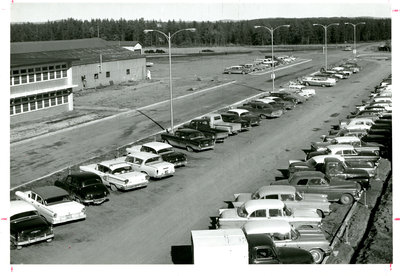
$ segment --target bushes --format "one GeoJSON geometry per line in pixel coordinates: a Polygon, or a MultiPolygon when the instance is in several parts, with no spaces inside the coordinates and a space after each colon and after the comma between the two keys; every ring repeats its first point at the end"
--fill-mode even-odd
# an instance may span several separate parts
{"type": "Polygon", "coordinates": [[[152,50],[146,50],[143,52],[148,53],[152,53],[150,54],[157,53],[155,54],[165,53],[165,51],[161,49],[156,49],[155,51],[151,49],[152,50]]]}

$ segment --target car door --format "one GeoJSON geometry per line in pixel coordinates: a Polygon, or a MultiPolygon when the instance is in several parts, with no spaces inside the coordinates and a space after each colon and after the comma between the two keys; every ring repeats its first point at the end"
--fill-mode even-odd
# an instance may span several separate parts
{"type": "Polygon", "coordinates": [[[248,219],[251,221],[263,220],[267,219],[267,210],[265,209],[259,209],[254,211],[248,216],[248,219]]]}
{"type": "Polygon", "coordinates": [[[128,158],[130,158],[128,162],[131,163],[133,170],[141,172],[143,169],[143,160],[140,158],[131,156],[128,158]]]}
{"type": "Polygon", "coordinates": [[[330,188],[329,183],[327,183],[325,179],[321,178],[311,178],[313,179],[309,179],[307,185],[307,189],[308,193],[327,194],[328,194],[328,200],[334,200],[332,199],[332,191],[328,188],[330,188]]]}

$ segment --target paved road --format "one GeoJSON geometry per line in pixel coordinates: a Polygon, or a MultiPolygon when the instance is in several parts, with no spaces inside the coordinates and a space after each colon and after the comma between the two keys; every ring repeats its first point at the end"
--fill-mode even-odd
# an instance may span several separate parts
{"type": "MultiPolygon", "coordinates": [[[[361,101],[378,82],[390,73],[391,67],[390,61],[365,61],[365,70],[349,79],[341,82],[335,88],[317,88],[317,96],[308,102],[285,114],[279,119],[263,121],[261,126],[228,139],[225,143],[217,145],[216,150],[199,153],[189,153],[189,166],[177,170],[176,176],[159,181],[152,181],[146,189],[124,193],[120,192],[112,193],[110,201],[102,205],[88,208],[88,218],[84,221],[55,227],[56,238],[51,244],[40,244],[11,252],[11,263],[78,264],[171,264],[179,253],[186,254],[190,243],[190,229],[206,229],[210,224],[210,217],[217,215],[218,208],[225,207],[224,200],[230,200],[235,192],[250,192],[280,175],[275,169],[287,167],[287,160],[301,158],[305,156],[300,149],[309,147],[309,142],[316,140],[330,128],[330,124],[337,123],[340,113],[345,114],[361,101]]],[[[191,104],[204,108],[193,113],[178,102],[176,113],[180,122],[206,110],[215,108],[223,103],[217,103],[229,93],[229,99],[233,101],[237,98],[248,96],[248,92],[243,87],[231,86],[228,92],[220,91],[216,94],[207,94],[191,100],[191,104]]],[[[142,128],[145,136],[146,123],[137,124],[133,130],[132,121],[118,126],[120,130],[99,136],[89,135],[95,128],[78,135],[87,135],[91,141],[81,143],[79,139],[73,140],[82,147],[92,148],[91,143],[104,142],[108,139],[117,138],[120,143],[124,143],[133,137],[131,131],[142,128]]],[[[246,80],[246,85],[263,87],[266,81],[255,78],[246,80]]],[[[72,143],[72,135],[57,146],[64,147],[72,143]]],[[[286,77],[291,78],[300,73],[294,70],[286,77]]],[[[66,155],[73,158],[79,151],[66,155]]],[[[94,145],[91,154],[98,154],[94,145]]],[[[168,113],[168,106],[160,111],[168,113]]],[[[118,145],[114,142],[110,149],[118,145]]],[[[55,141],[46,144],[50,147],[55,141]]]]}

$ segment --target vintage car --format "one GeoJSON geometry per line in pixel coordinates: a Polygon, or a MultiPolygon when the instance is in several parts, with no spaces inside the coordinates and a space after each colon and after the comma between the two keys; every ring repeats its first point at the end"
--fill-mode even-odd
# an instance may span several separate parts
{"type": "Polygon", "coordinates": [[[315,96],[315,89],[307,88],[303,85],[295,83],[290,83],[285,89],[292,92],[300,95],[307,98],[314,96],[315,96]]]}
{"type": "Polygon", "coordinates": [[[252,101],[247,103],[243,104],[243,108],[252,112],[255,114],[257,114],[262,118],[278,118],[282,116],[283,112],[284,111],[280,108],[274,107],[272,105],[264,103],[252,101]]]}
{"type": "Polygon", "coordinates": [[[161,136],[162,141],[176,147],[184,148],[188,151],[202,151],[212,149],[214,148],[215,142],[213,138],[207,137],[201,132],[193,129],[186,129],[182,128],[174,131],[174,133],[162,133],[161,136]]]}
{"type": "Polygon", "coordinates": [[[150,142],[142,145],[137,145],[127,148],[126,149],[126,153],[129,154],[132,152],[149,152],[151,153],[160,155],[164,161],[174,164],[175,167],[184,166],[187,164],[187,158],[186,154],[179,152],[174,151],[173,147],[170,145],[166,143],[160,142],[150,142]]]}
{"type": "Polygon", "coordinates": [[[223,113],[219,115],[221,115],[222,119],[225,122],[238,123],[242,126],[241,127],[240,131],[246,131],[250,129],[250,125],[249,121],[242,119],[234,114],[227,113],[223,113]]]}
{"type": "Polygon", "coordinates": [[[302,80],[302,84],[306,85],[307,86],[311,86],[309,85],[315,86],[330,87],[336,85],[336,80],[332,78],[309,76],[311,77],[304,77],[302,80]]]}
{"type": "Polygon", "coordinates": [[[210,118],[197,118],[199,119],[194,119],[187,123],[182,126],[181,129],[187,129],[187,128],[196,130],[201,132],[207,137],[211,137],[217,142],[218,142],[222,143],[233,132],[231,132],[232,128],[230,127],[223,127],[223,129],[213,127],[211,124],[210,118]]]}
{"type": "Polygon", "coordinates": [[[319,155],[339,155],[344,157],[346,161],[365,161],[372,162],[376,164],[378,164],[380,159],[380,156],[375,153],[369,152],[364,152],[362,151],[360,152],[355,149],[354,146],[347,144],[336,144],[332,145],[326,146],[326,150],[317,151],[313,151],[308,153],[306,159],[310,159],[312,157],[319,155]]]}
{"type": "Polygon", "coordinates": [[[328,142],[336,137],[351,136],[358,137],[360,138],[366,135],[367,134],[367,130],[356,130],[342,129],[337,132],[334,133],[336,134],[323,135],[321,136],[322,142],[328,142]]]}
{"type": "Polygon", "coordinates": [[[300,104],[306,102],[308,98],[308,97],[301,96],[301,95],[292,91],[288,90],[284,88],[285,89],[281,89],[278,91],[271,92],[270,91],[269,96],[274,96],[282,98],[282,99],[287,101],[291,101],[296,104],[300,104]]]}
{"type": "Polygon", "coordinates": [[[285,203],[288,208],[293,209],[301,208],[302,209],[309,209],[317,212],[319,216],[323,217],[331,212],[330,208],[330,204],[327,199],[327,195],[321,194],[301,194],[297,192],[295,187],[286,185],[280,185],[272,186],[263,186],[253,193],[242,193],[234,194],[234,200],[231,205],[236,208],[241,206],[241,205],[249,200],[266,199],[277,199],[281,200],[285,203]]]}
{"type": "Polygon", "coordinates": [[[245,120],[249,122],[251,126],[256,126],[260,125],[260,118],[256,114],[252,113],[246,109],[238,108],[234,109],[230,109],[225,113],[229,114],[234,115],[238,118],[245,120]]]}
{"type": "Polygon", "coordinates": [[[330,179],[325,176],[322,172],[316,171],[301,171],[299,172],[295,172],[289,179],[285,179],[272,182],[270,185],[290,185],[295,187],[298,192],[306,193],[319,194],[328,194],[328,201],[339,201],[343,204],[351,204],[355,200],[359,200],[362,192],[362,188],[360,184],[354,181],[347,180],[343,180],[336,178],[330,179]]]}
{"type": "Polygon", "coordinates": [[[160,155],[155,154],[148,152],[132,152],[125,157],[121,157],[116,159],[117,160],[126,162],[132,166],[133,170],[143,173],[147,175],[151,178],[155,178],[158,179],[167,177],[171,176],[175,173],[175,169],[174,164],[167,162],[163,161],[160,155]]]}
{"type": "Polygon", "coordinates": [[[54,236],[52,225],[48,222],[46,220],[44,217],[40,216],[36,209],[30,204],[24,201],[20,200],[12,200],[10,203],[10,241],[17,249],[21,249],[23,245],[27,245],[38,242],[43,241],[51,242],[53,240],[54,236]]]}
{"type": "Polygon", "coordinates": [[[372,119],[368,118],[354,118],[348,121],[341,121],[339,125],[339,129],[353,129],[351,130],[360,129],[364,129],[369,130],[374,123],[374,122],[372,119]]]}
{"type": "Polygon", "coordinates": [[[296,105],[294,102],[290,101],[286,101],[279,97],[275,96],[268,96],[262,99],[267,99],[272,100],[283,107],[284,109],[289,110],[293,109],[296,105]]]}
{"type": "Polygon", "coordinates": [[[359,152],[370,152],[374,153],[377,155],[381,154],[380,153],[380,148],[384,146],[383,145],[376,143],[366,143],[360,140],[360,138],[353,136],[344,136],[340,137],[336,137],[331,140],[327,142],[311,142],[311,150],[314,151],[319,151],[326,150],[328,145],[342,144],[346,144],[353,145],[355,149],[359,152]]]}
{"type": "Polygon", "coordinates": [[[70,174],[62,180],[57,180],[54,185],[58,187],[62,188],[69,192],[70,196],[76,201],[80,203],[87,204],[100,204],[108,200],[109,191],[103,183],[101,177],[95,173],[87,172],[78,172],[70,174]]]}
{"type": "Polygon", "coordinates": [[[277,247],[292,247],[304,249],[310,252],[313,257],[314,262],[318,264],[322,262],[325,256],[328,256],[333,252],[329,242],[325,237],[321,229],[312,233],[307,233],[297,229],[289,224],[287,221],[279,220],[268,220],[266,221],[249,221],[243,225],[242,229],[246,236],[256,234],[265,234],[271,237],[277,247]]]}
{"type": "Polygon", "coordinates": [[[42,215],[49,222],[53,225],[78,220],[86,219],[86,207],[80,203],[71,200],[68,192],[61,188],[54,186],[44,186],[42,187],[35,188],[30,191],[18,191],[14,194],[19,198],[34,206],[41,216],[42,215]]]}
{"type": "Polygon", "coordinates": [[[148,183],[149,177],[143,173],[137,172],[133,169],[131,165],[123,160],[112,159],[98,163],[83,166],[79,166],[81,171],[94,173],[101,177],[103,184],[109,187],[112,191],[120,190],[125,191],[140,188],[146,187],[148,183]]]}
{"type": "Polygon", "coordinates": [[[226,74],[248,74],[248,73],[252,72],[252,70],[243,66],[231,66],[226,68],[225,68],[223,73],[226,74]]]}
{"type": "Polygon", "coordinates": [[[250,200],[244,203],[239,208],[221,209],[219,211],[219,216],[217,219],[217,228],[241,228],[246,222],[256,220],[284,220],[297,227],[300,229],[302,225],[307,225],[312,224],[321,226],[321,217],[317,214],[315,210],[296,208],[298,209],[289,209],[282,200],[272,199],[259,199],[257,200],[250,200]]]}

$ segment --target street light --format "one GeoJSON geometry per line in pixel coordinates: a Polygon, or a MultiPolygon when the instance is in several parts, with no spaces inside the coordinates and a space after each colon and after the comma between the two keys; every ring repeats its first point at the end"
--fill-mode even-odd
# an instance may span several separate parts
{"type": "Polygon", "coordinates": [[[170,108],[171,128],[171,132],[174,133],[173,106],[173,100],[172,81],[172,75],[171,56],[171,40],[173,36],[180,32],[184,31],[188,31],[193,32],[197,30],[194,28],[185,28],[187,29],[182,29],[177,31],[171,35],[169,31],[167,36],[167,34],[163,32],[158,30],[148,29],[144,30],[145,35],[146,34],[150,32],[156,32],[162,34],[168,41],[168,45],[169,51],[168,49],[169,55],[169,76],[170,96],[170,108]]]}
{"type": "Polygon", "coordinates": [[[367,24],[364,22],[360,22],[355,24],[347,22],[343,24],[348,25],[352,25],[354,28],[354,47],[353,51],[354,55],[354,58],[356,58],[356,26],[362,24],[367,24]]]}
{"type": "Polygon", "coordinates": [[[272,65],[272,76],[271,74],[273,88],[272,91],[276,90],[275,89],[274,80],[275,79],[274,68],[275,63],[274,62],[274,56],[273,45],[274,47],[273,40],[273,32],[277,29],[281,27],[285,27],[288,28],[291,26],[289,25],[281,25],[274,28],[265,26],[254,26],[254,28],[262,28],[266,29],[270,32],[271,36],[271,47],[272,65]]]}
{"type": "Polygon", "coordinates": [[[330,26],[337,26],[340,24],[338,23],[332,23],[328,25],[317,24],[313,24],[313,26],[322,26],[324,28],[325,32],[325,70],[327,70],[328,69],[327,64],[327,50],[328,52],[327,45],[327,28],[330,26]]]}

